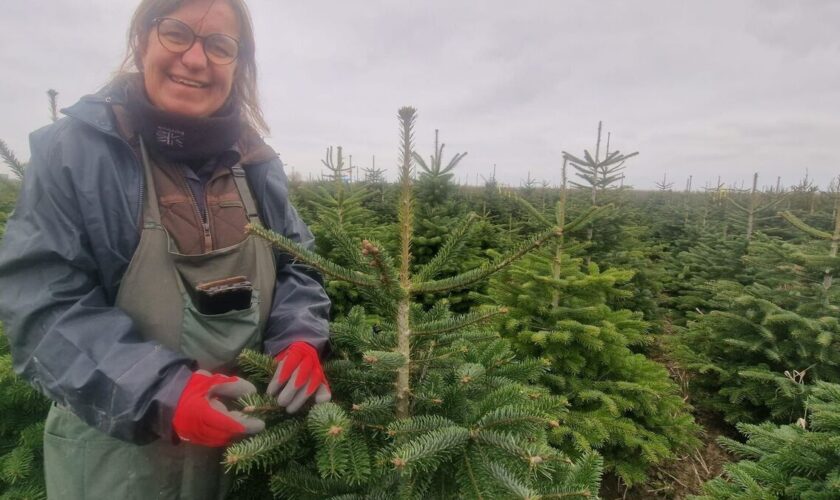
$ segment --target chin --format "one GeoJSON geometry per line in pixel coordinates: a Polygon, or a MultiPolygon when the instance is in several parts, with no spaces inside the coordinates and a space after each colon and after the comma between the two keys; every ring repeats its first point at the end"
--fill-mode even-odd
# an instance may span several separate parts
{"type": "Polygon", "coordinates": [[[211,110],[207,106],[200,103],[185,101],[178,99],[168,99],[161,103],[164,110],[168,112],[197,118],[210,116],[215,110],[211,110]]]}

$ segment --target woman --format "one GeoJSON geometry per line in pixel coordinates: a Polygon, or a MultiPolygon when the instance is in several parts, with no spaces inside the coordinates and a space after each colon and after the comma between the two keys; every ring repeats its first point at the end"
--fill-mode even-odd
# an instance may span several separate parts
{"type": "Polygon", "coordinates": [[[275,356],[280,364],[268,390],[292,413],[308,400],[325,401],[331,397],[318,355],[327,348],[329,301],[317,276],[243,231],[248,222],[259,222],[307,246],[313,238],[289,202],[286,178],[276,154],[257,135],[266,129],[257,100],[253,28],[244,0],[142,0],[129,29],[129,50],[123,70],[108,86],[65,110],[67,117],[31,135],[32,155],[15,213],[9,221],[0,255],[0,311],[11,343],[16,371],[54,401],[46,424],[44,450],[49,498],[216,498],[224,495],[225,483],[220,463],[224,445],[263,429],[263,422],[228,409],[224,403],[256,390],[250,383],[231,375],[239,351],[250,346],[275,356]]]}

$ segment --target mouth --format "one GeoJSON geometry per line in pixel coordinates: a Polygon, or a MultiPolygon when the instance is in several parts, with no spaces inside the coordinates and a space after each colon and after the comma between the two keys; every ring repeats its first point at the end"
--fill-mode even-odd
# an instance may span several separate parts
{"type": "Polygon", "coordinates": [[[207,83],[198,81],[176,76],[174,75],[170,75],[170,80],[174,83],[192,88],[196,88],[199,89],[208,87],[210,85],[207,83]]]}

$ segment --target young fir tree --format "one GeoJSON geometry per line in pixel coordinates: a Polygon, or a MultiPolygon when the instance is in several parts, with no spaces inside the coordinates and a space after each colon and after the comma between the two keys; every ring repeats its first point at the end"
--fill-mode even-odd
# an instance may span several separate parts
{"type": "Polygon", "coordinates": [[[594,156],[588,151],[584,150],[584,160],[563,151],[563,158],[568,161],[577,172],[575,173],[584,181],[580,183],[572,181],[571,184],[577,187],[591,189],[591,202],[593,206],[597,203],[597,196],[615,184],[623,180],[624,176],[622,172],[626,160],[639,154],[635,152],[626,155],[622,154],[617,150],[610,152],[609,136],[608,138],[603,159],[600,155],[602,124],[599,121],[595,152],[594,156]]]}
{"type": "Polygon", "coordinates": [[[363,204],[370,211],[378,215],[380,221],[395,221],[396,219],[394,191],[385,176],[385,169],[376,167],[375,155],[371,161],[371,167],[361,169],[364,174],[362,182],[370,194],[365,200],[363,204]]]}
{"type": "Polygon", "coordinates": [[[42,453],[44,422],[49,406],[49,402],[14,373],[7,339],[0,329],[0,409],[2,416],[0,420],[0,499],[33,500],[46,498],[43,470],[43,457],[42,453]]]}
{"type": "MultiPolygon", "coordinates": [[[[254,226],[251,231],[269,240],[273,245],[328,275],[354,283],[387,315],[373,326],[360,308],[354,309],[345,320],[332,325],[335,356],[325,367],[333,389],[333,402],[314,406],[305,419],[270,420],[267,431],[228,449],[226,461],[233,472],[244,474],[269,471],[273,494],[286,498],[586,498],[596,496],[600,478],[600,457],[587,453],[574,462],[548,444],[548,433],[565,407],[565,400],[532,383],[545,369],[537,360],[516,361],[509,344],[496,333],[477,324],[502,312],[496,308],[454,316],[443,303],[424,311],[415,300],[419,294],[464,288],[502,269],[556,234],[553,228],[526,241],[509,254],[483,266],[450,278],[436,279],[439,270],[468,229],[471,218],[454,229],[437,256],[412,273],[412,247],[414,202],[411,191],[414,108],[401,108],[399,115],[402,142],[400,154],[399,256],[395,261],[377,242],[365,240],[359,249],[351,239],[338,230],[339,244],[349,252],[353,264],[345,268],[306,250],[284,237],[254,226]]],[[[271,360],[247,353],[242,362],[254,373],[272,374],[271,360]]],[[[256,412],[272,405],[262,397],[244,402],[243,410],[256,412]]]]}
{"type": "Polygon", "coordinates": [[[712,480],[704,485],[705,494],[696,500],[736,500],[781,499],[832,500],[840,497],[840,385],[824,383],[818,383],[808,401],[808,425],[805,418],[799,420],[796,425],[775,426],[770,423],[754,424],[739,424],[738,428],[747,438],[746,444],[727,438],[720,438],[720,445],[743,460],[723,466],[726,472],[723,477],[712,480]]]}
{"type": "Polygon", "coordinates": [[[759,233],[754,237],[748,254],[743,258],[747,271],[753,282],[763,286],[755,292],[764,292],[759,296],[782,308],[810,318],[819,318],[823,316],[835,316],[838,312],[838,303],[840,292],[837,286],[832,286],[831,275],[838,273],[837,259],[830,256],[830,248],[827,242],[818,240],[798,243],[785,241],[759,233]]]}
{"type": "Polygon", "coordinates": [[[832,285],[834,276],[840,269],[840,259],[837,255],[840,244],[840,187],[834,182],[840,182],[839,178],[832,183],[834,194],[834,226],[832,232],[824,231],[807,224],[790,211],[781,212],[781,216],[797,229],[810,236],[830,243],[828,255],[819,256],[802,253],[794,255],[797,262],[805,268],[822,270],[823,274],[821,286],[819,289],[820,303],[825,313],[835,313],[839,310],[836,306],[832,307],[832,285]]]}
{"type": "MultiPolygon", "coordinates": [[[[439,132],[436,128],[435,133],[434,153],[430,155],[428,165],[419,153],[413,152],[412,157],[418,168],[418,176],[414,188],[414,197],[417,205],[414,232],[412,239],[412,256],[413,270],[428,263],[439,251],[446,236],[464,214],[454,198],[457,188],[452,181],[454,169],[468,153],[456,153],[445,166],[443,160],[443,151],[446,145],[439,142],[439,132]]],[[[443,266],[440,271],[440,276],[454,276],[464,269],[475,267],[475,262],[469,263],[463,254],[464,247],[469,235],[465,235],[458,249],[454,249],[454,255],[443,266]]],[[[435,294],[428,294],[420,298],[428,306],[441,298],[435,294]]],[[[451,297],[451,304],[460,304],[467,295],[462,292],[451,297]]]]}
{"type": "Polygon", "coordinates": [[[0,157],[18,180],[22,180],[26,164],[19,160],[14,153],[2,139],[0,139],[0,157]]]}
{"type": "MultiPolygon", "coordinates": [[[[439,252],[453,227],[459,226],[466,217],[476,217],[465,211],[457,187],[453,182],[454,170],[467,153],[456,153],[445,165],[443,158],[444,144],[439,142],[439,131],[435,130],[434,152],[429,158],[428,163],[415,151],[412,157],[418,167],[419,173],[414,189],[414,193],[417,207],[412,245],[412,271],[416,271],[430,262],[439,252]]],[[[485,220],[477,219],[471,224],[470,228],[450,251],[449,259],[440,266],[438,277],[451,277],[479,266],[487,260],[485,250],[495,242],[495,238],[487,237],[487,232],[493,229],[485,220]]],[[[427,308],[445,297],[453,311],[463,313],[469,311],[474,304],[468,297],[469,289],[436,293],[427,293],[417,297],[427,308]]],[[[483,283],[477,283],[475,287],[483,288],[483,283]]]]}
{"type": "MultiPolygon", "coordinates": [[[[627,294],[618,287],[632,278],[633,271],[610,269],[602,272],[595,263],[584,265],[581,259],[568,256],[575,249],[567,247],[565,238],[561,236],[498,274],[491,281],[490,294],[495,301],[508,307],[510,312],[502,321],[503,336],[513,339],[519,353],[545,359],[549,368],[541,380],[555,392],[569,398],[569,412],[557,417],[561,425],[551,431],[550,440],[570,453],[594,447],[604,456],[605,465],[630,485],[644,481],[649,467],[673,456],[675,451],[695,445],[697,428],[674,383],[669,378],[665,368],[631,349],[649,342],[648,325],[639,314],[626,310],[613,310],[608,304],[611,296],[627,294]]],[[[535,217],[547,227],[558,226],[566,234],[598,218],[610,207],[592,208],[571,222],[566,223],[565,188],[551,220],[523,201],[535,217]]]]}
{"type": "Polygon", "coordinates": [[[757,422],[769,419],[779,423],[791,422],[801,415],[810,389],[816,381],[840,382],[840,322],[837,317],[825,316],[813,319],[782,308],[762,297],[772,296],[771,290],[759,283],[748,286],[721,280],[710,287],[714,297],[712,304],[714,310],[694,315],[684,332],[674,338],[674,357],[694,375],[692,382],[697,403],[715,411],[722,412],[727,422],[757,422]]]}
{"type": "Polygon", "coordinates": [[[611,203],[619,208],[606,214],[596,226],[586,227],[586,241],[590,243],[586,257],[588,263],[592,258],[604,266],[635,270],[631,280],[621,285],[628,293],[620,301],[610,304],[618,308],[630,308],[644,313],[647,319],[652,320],[659,316],[658,305],[664,269],[660,263],[662,252],[659,246],[649,244],[648,226],[643,223],[644,215],[634,211],[625,194],[628,189],[623,187],[625,162],[639,153],[622,154],[619,150],[610,151],[610,133],[601,157],[601,125],[600,121],[594,155],[585,150],[582,159],[564,151],[563,156],[575,170],[582,182],[570,182],[573,186],[589,190],[589,202],[593,207],[598,203],[604,205],[611,203]]]}
{"type": "Polygon", "coordinates": [[[664,304],[667,308],[669,319],[677,325],[686,325],[686,316],[694,313],[705,314],[714,307],[712,303],[715,293],[712,284],[718,280],[729,280],[739,283],[746,283],[749,279],[747,268],[742,258],[746,247],[746,242],[742,237],[726,238],[710,233],[706,233],[699,236],[693,248],[668,257],[666,266],[668,279],[664,284],[664,304]]]}
{"type": "MultiPolygon", "coordinates": [[[[352,238],[359,238],[364,234],[370,236],[376,231],[382,232],[376,223],[376,216],[362,204],[373,193],[369,192],[364,185],[349,183],[350,167],[345,161],[342,147],[338,146],[334,151],[332,147],[328,148],[322,164],[327,170],[323,176],[324,182],[305,189],[304,204],[314,216],[311,229],[316,239],[316,252],[342,265],[348,265],[340,246],[341,239],[336,237],[336,232],[341,231],[352,238]]],[[[328,279],[325,286],[333,304],[332,313],[335,318],[346,315],[353,306],[360,303],[362,299],[356,287],[344,281],[328,279]]]]}
{"type": "Polygon", "coordinates": [[[772,218],[773,217],[760,217],[762,213],[766,212],[783,202],[786,198],[783,196],[776,195],[767,200],[762,200],[761,194],[758,190],[758,172],[753,175],[753,183],[747,199],[746,203],[740,203],[733,197],[729,197],[728,200],[737,210],[741,214],[747,216],[743,224],[745,228],[745,238],[748,243],[751,241],[758,222],[772,218]]]}

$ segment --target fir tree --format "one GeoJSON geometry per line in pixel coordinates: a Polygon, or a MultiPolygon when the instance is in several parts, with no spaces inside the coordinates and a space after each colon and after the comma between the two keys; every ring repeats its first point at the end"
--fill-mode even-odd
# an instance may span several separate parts
{"type": "Polygon", "coordinates": [[[703,314],[695,314],[687,329],[674,338],[675,346],[674,355],[681,364],[695,375],[692,383],[698,403],[723,414],[727,422],[757,422],[769,419],[781,423],[789,422],[801,415],[810,387],[817,381],[840,382],[840,321],[835,317],[808,318],[784,309],[761,297],[770,295],[769,289],[759,284],[747,286],[721,280],[712,286],[714,310],[703,314]]]}
{"type": "MultiPolygon", "coordinates": [[[[457,186],[452,182],[454,170],[467,153],[457,153],[444,165],[443,152],[446,145],[439,142],[439,131],[435,130],[434,152],[429,158],[428,163],[414,151],[412,157],[419,171],[414,189],[414,193],[417,207],[412,240],[412,270],[417,271],[431,261],[440,251],[444,242],[453,228],[463,226],[465,218],[476,218],[475,214],[465,212],[458,200],[457,186]]],[[[479,266],[487,260],[484,251],[493,238],[480,239],[476,233],[477,225],[483,231],[493,230],[481,220],[475,220],[449,251],[449,257],[439,266],[438,277],[450,277],[479,266]]],[[[428,293],[417,297],[427,308],[445,297],[455,312],[468,312],[473,304],[468,298],[468,289],[448,291],[444,293],[428,293]]],[[[483,284],[479,283],[475,285],[482,288],[483,284]]]]}
{"type": "MultiPolygon", "coordinates": [[[[327,274],[380,294],[382,301],[390,300],[390,314],[372,324],[361,308],[354,309],[345,320],[332,325],[336,358],[325,366],[334,388],[334,402],[315,406],[303,422],[294,418],[273,423],[266,432],[228,449],[226,460],[232,470],[243,475],[256,469],[272,472],[272,492],[285,498],[503,498],[583,498],[595,496],[600,476],[600,458],[590,453],[573,462],[548,444],[548,434],[565,404],[564,399],[550,395],[546,389],[531,383],[545,368],[535,360],[516,361],[508,343],[480,324],[503,312],[496,307],[456,316],[442,303],[426,311],[413,299],[422,293],[462,289],[498,271],[556,234],[553,228],[525,242],[510,253],[480,267],[449,278],[436,279],[451,250],[463,236],[471,219],[454,229],[436,257],[412,273],[412,249],[414,202],[411,192],[414,108],[402,108],[399,113],[401,138],[399,226],[399,255],[395,260],[377,243],[365,240],[360,249],[347,248],[353,256],[353,266],[342,267],[258,226],[250,231],[268,239],[275,246],[327,274]]],[[[252,373],[272,373],[271,361],[249,353],[243,361],[252,373]]],[[[266,406],[265,401],[245,401],[244,410],[257,411],[266,406]]]]}
{"type": "Polygon", "coordinates": [[[745,205],[735,201],[734,196],[727,199],[739,212],[746,215],[745,230],[745,238],[748,243],[750,242],[757,222],[761,220],[758,215],[769,210],[784,201],[784,196],[778,196],[760,205],[760,194],[757,188],[758,178],[758,173],[754,173],[752,188],[749,194],[748,202],[745,205]]]}
{"type": "Polygon", "coordinates": [[[818,383],[808,401],[808,419],[802,418],[794,425],[775,426],[769,423],[758,424],[739,424],[738,428],[747,439],[746,444],[727,438],[720,438],[721,445],[742,460],[725,466],[725,475],[704,485],[705,494],[696,500],[802,499],[807,500],[830,500],[840,497],[840,385],[824,383],[818,383]]]}
{"type": "MultiPolygon", "coordinates": [[[[831,304],[830,295],[833,277],[840,268],[840,259],[836,256],[840,245],[840,186],[834,183],[840,183],[840,179],[836,179],[832,183],[834,187],[834,224],[833,231],[829,233],[809,225],[789,211],[781,212],[782,217],[795,227],[809,236],[830,242],[830,248],[827,256],[817,257],[818,256],[800,254],[799,259],[805,267],[815,267],[823,269],[823,274],[821,294],[821,303],[824,308],[828,309],[831,304]]],[[[838,311],[835,307],[833,312],[838,311]]]]}
{"type": "Polygon", "coordinates": [[[42,452],[43,442],[44,422],[49,406],[49,402],[14,373],[7,339],[0,329],[0,407],[2,411],[0,421],[0,499],[32,500],[46,498],[43,471],[43,457],[42,452]]]}
{"type": "MultiPolygon", "coordinates": [[[[362,235],[366,233],[370,237],[373,231],[377,231],[376,216],[362,204],[373,194],[363,185],[349,183],[350,167],[345,161],[342,146],[335,148],[329,147],[321,164],[327,169],[323,176],[325,181],[304,190],[304,203],[314,215],[314,222],[310,227],[316,239],[316,252],[343,265],[347,265],[341,245],[359,245],[362,235]],[[337,232],[341,232],[344,237],[337,236],[337,232]]],[[[334,317],[345,315],[355,305],[360,303],[362,299],[357,288],[344,281],[331,279],[326,281],[326,288],[332,300],[332,313],[334,317]]]]}
{"type": "MultiPolygon", "coordinates": [[[[550,440],[570,453],[584,449],[596,449],[604,456],[606,466],[613,470],[629,485],[644,481],[648,467],[673,456],[675,451],[696,444],[696,427],[674,384],[663,367],[630,350],[648,342],[648,325],[637,312],[610,309],[608,303],[611,297],[627,294],[618,287],[632,278],[633,271],[610,269],[602,272],[595,263],[584,265],[580,258],[571,258],[567,252],[581,245],[570,245],[561,237],[501,272],[491,280],[490,293],[494,301],[507,306],[510,311],[501,322],[503,335],[513,340],[521,354],[544,359],[549,369],[541,378],[555,393],[565,395],[570,402],[568,414],[559,417],[560,425],[551,431],[550,440]]],[[[566,221],[565,188],[551,220],[529,204],[523,202],[546,227],[557,226],[566,234],[606,213],[610,207],[594,207],[571,222],[566,221]]]]}
{"type": "Polygon", "coordinates": [[[594,156],[588,151],[584,150],[584,160],[563,151],[564,159],[568,160],[572,167],[577,171],[576,175],[580,177],[584,182],[580,183],[572,182],[572,185],[583,188],[591,189],[591,202],[594,206],[597,201],[597,195],[623,179],[624,161],[639,154],[635,152],[625,155],[616,150],[611,152],[608,136],[603,160],[600,155],[602,125],[599,121],[595,152],[594,156]]]}
{"type": "Polygon", "coordinates": [[[23,177],[26,164],[20,161],[13,152],[1,138],[0,141],[0,157],[3,161],[17,178],[20,181],[23,177]]]}
{"type": "Polygon", "coordinates": [[[669,255],[667,259],[668,277],[664,284],[664,304],[668,307],[670,320],[684,326],[687,313],[705,314],[713,307],[712,300],[715,294],[712,285],[716,280],[727,280],[744,284],[750,282],[751,277],[746,264],[742,258],[746,250],[746,240],[739,236],[727,238],[715,231],[707,230],[688,235],[693,244],[690,249],[669,255]]]}

